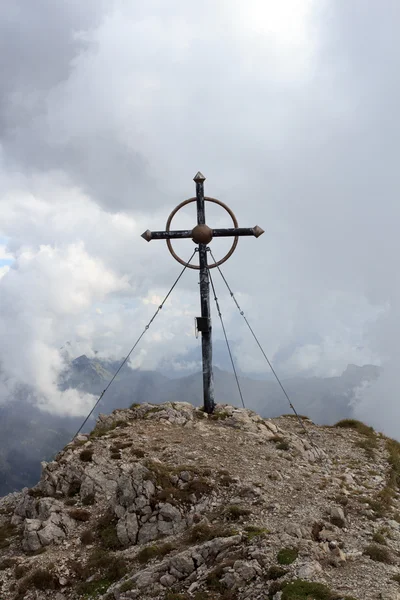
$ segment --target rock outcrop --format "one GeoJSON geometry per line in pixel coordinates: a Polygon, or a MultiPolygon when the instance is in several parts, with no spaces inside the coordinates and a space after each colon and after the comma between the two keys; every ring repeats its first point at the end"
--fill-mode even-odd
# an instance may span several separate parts
{"type": "Polygon", "coordinates": [[[187,403],[172,403],[156,406],[147,403],[99,417],[93,433],[76,437],[51,463],[43,463],[42,477],[35,487],[0,499],[0,600],[27,600],[95,598],[119,600],[156,598],[170,600],[267,600],[320,600],[400,600],[400,515],[399,511],[400,445],[355,422],[342,423],[343,427],[318,427],[306,418],[300,423],[290,415],[269,421],[248,410],[219,405],[211,417],[187,403]]]}

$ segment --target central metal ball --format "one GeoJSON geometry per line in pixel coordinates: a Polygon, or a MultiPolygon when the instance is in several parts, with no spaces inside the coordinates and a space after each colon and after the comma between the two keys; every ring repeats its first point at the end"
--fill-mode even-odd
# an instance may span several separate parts
{"type": "Polygon", "coordinates": [[[202,225],[198,225],[192,229],[192,238],[195,243],[200,244],[207,244],[211,241],[213,237],[213,233],[211,228],[204,224],[202,225]]]}

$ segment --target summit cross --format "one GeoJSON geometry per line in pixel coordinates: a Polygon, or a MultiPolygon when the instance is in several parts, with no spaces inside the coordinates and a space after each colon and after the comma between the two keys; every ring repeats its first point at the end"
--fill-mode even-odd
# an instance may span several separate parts
{"type": "Polygon", "coordinates": [[[166,240],[168,248],[174,258],[183,265],[188,268],[199,270],[201,317],[196,317],[197,329],[202,335],[203,392],[204,400],[204,410],[209,414],[213,413],[215,405],[214,386],[212,363],[212,329],[211,322],[209,280],[209,269],[218,267],[226,261],[233,253],[237,245],[240,236],[253,236],[257,238],[265,232],[258,226],[251,228],[240,228],[234,214],[230,208],[219,200],[204,196],[204,182],[206,177],[199,171],[194,178],[196,186],[196,197],[184,201],[175,208],[168,218],[165,231],[145,231],[141,236],[148,242],[154,239],[162,239],[166,240]],[[206,224],[205,213],[205,202],[210,202],[218,205],[225,209],[231,217],[234,227],[223,229],[212,229],[206,224]],[[169,230],[173,218],[180,209],[192,202],[196,202],[197,208],[197,225],[191,230],[169,230]],[[195,244],[198,244],[199,265],[191,265],[182,260],[172,248],[171,239],[191,238],[195,244]],[[216,237],[234,237],[233,243],[228,253],[220,260],[209,265],[207,255],[209,243],[216,237]]]}

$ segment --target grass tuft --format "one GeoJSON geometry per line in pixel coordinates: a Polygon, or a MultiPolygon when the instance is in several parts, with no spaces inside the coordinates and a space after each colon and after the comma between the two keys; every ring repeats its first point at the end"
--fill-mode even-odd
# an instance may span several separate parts
{"type": "Polygon", "coordinates": [[[88,506],[93,505],[95,501],[95,497],[94,493],[90,493],[82,499],[82,503],[84,506],[88,506]]]}
{"type": "Polygon", "coordinates": [[[257,537],[260,537],[265,535],[266,534],[270,533],[268,529],[257,526],[252,525],[248,525],[250,526],[245,527],[246,536],[249,541],[257,537]]]}
{"type": "Polygon", "coordinates": [[[375,561],[387,564],[392,564],[393,560],[392,556],[388,548],[375,544],[370,544],[364,549],[363,554],[375,561]]]}
{"type": "Polygon", "coordinates": [[[119,540],[117,534],[116,526],[117,522],[115,515],[110,512],[108,512],[99,519],[97,523],[96,532],[101,544],[104,549],[114,550],[121,549],[122,545],[119,540]]]}
{"type": "Polygon", "coordinates": [[[373,428],[355,419],[343,419],[335,424],[334,427],[351,429],[355,430],[359,433],[368,437],[371,437],[375,435],[375,432],[373,428]]]}
{"type": "Polygon", "coordinates": [[[277,560],[280,565],[289,565],[293,563],[297,558],[298,556],[298,552],[297,548],[283,548],[278,552],[277,556],[277,560]]]}
{"type": "Polygon", "coordinates": [[[139,551],[136,558],[141,564],[144,564],[155,558],[163,557],[172,552],[175,548],[172,544],[168,543],[161,545],[154,545],[148,546],[139,551]]]}
{"type": "Polygon", "coordinates": [[[247,516],[252,513],[251,512],[250,510],[240,506],[236,505],[231,505],[226,508],[225,514],[226,518],[231,521],[237,521],[243,516],[247,516]]]}
{"type": "Polygon", "coordinates": [[[277,580],[282,577],[288,573],[288,570],[278,565],[272,565],[268,570],[266,575],[266,579],[269,580],[277,580]]]}
{"type": "Polygon", "coordinates": [[[206,542],[219,537],[229,537],[237,534],[236,532],[226,528],[220,524],[215,524],[209,525],[202,523],[197,524],[188,532],[187,537],[188,541],[194,543],[206,542]]]}
{"type": "Polygon", "coordinates": [[[87,449],[82,450],[79,456],[81,461],[86,462],[92,462],[92,458],[94,453],[93,449],[89,448],[85,448],[87,449]]]}
{"type": "Polygon", "coordinates": [[[334,600],[339,597],[331,591],[325,584],[298,579],[287,584],[282,591],[282,600],[334,600]]]}
{"type": "Polygon", "coordinates": [[[13,539],[16,535],[17,534],[17,530],[16,526],[15,526],[10,523],[5,523],[4,525],[0,526],[0,549],[8,547],[11,543],[13,539]]]}
{"type": "Polygon", "coordinates": [[[381,545],[385,545],[387,544],[385,536],[381,533],[379,532],[375,532],[373,535],[372,539],[373,541],[374,542],[381,545]]]}

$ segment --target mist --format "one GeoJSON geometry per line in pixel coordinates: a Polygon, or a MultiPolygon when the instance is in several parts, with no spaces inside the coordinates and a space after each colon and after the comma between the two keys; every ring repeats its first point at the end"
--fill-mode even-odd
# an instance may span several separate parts
{"type": "MultiPolygon", "coordinates": [[[[350,363],[383,365],[380,380],[363,391],[356,408],[359,418],[398,438],[397,361],[396,333],[400,324],[397,258],[400,254],[397,151],[400,136],[396,113],[399,102],[399,3],[388,0],[383,4],[341,0],[227,1],[202,2],[202,10],[182,0],[138,2],[85,2],[81,7],[71,0],[30,2],[18,0],[0,6],[0,36],[2,71],[0,86],[0,344],[1,401],[12,401],[17,387],[24,383],[35,388],[33,401],[46,410],[62,414],[84,414],[93,399],[89,395],[61,392],[56,384],[66,362],[61,349],[69,340],[72,354],[118,358],[126,354],[181,270],[162,243],[145,243],[139,235],[146,229],[161,229],[174,206],[194,194],[193,176],[199,169],[206,175],[205,192],[227,203],[237,215],[240,226],[260,225],[267,232],[259,239],[243,239],[223,271],[281,377],[340,375],[350,363]]],[[[193,321],[199,310],[197,275],[188,271],[143,341],[131,365],[156,369],[166,355],[185,356],[195,345],[193,321]]],[[[229,336],[235,341],[235,357],[242,371],[250,376],[264,367],[241,318],[219,279],[215,280],[229,336]]],[[[210,224],[229,225],[222,214],[209,212],[210,224]]],[[[194,223],[194,214],[189,208],[175,225],[194,223]]],[[[213,252],[220,257],[226,246],[214,244],[213,252]]],[[[182,256],[190,256],[190,242],[180,248],[182,256]]],[[[223,337],[215,315],[215,339],[223,337]]]]}

